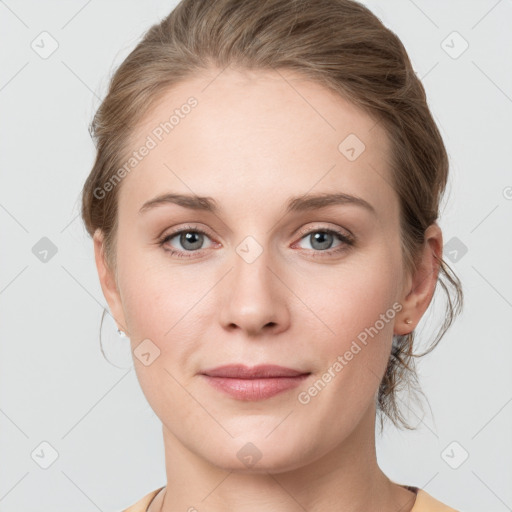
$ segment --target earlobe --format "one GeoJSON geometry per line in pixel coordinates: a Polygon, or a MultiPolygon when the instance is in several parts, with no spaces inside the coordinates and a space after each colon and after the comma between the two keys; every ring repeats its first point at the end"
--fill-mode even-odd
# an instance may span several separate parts
{"type": "Polygon", "coordinates": [[[419,259],[417,267],[412,276],[408,277],[401,302],[403,308],[399,317],[395,325],[395,334],[402,335],[409,334],[417,325],[430,304],[434,294],[437,282],[439,271],[439,263],[442,259],[442,231],[436,222],[429,226],[425,232],[425,239],[423,249],[419,259]]]}
{"type": "Polygon", "coordinates": [[[99,279],[103,294],[108,304],[111,313],[117,325],[118,329],[127,332],[126,326],[120,293],[116,281],[113,270],[109,268],[106,257],[105,256],[103,234],[101,230],[97,229],[93,237],[95,260],[97,270],[99,279]]]}

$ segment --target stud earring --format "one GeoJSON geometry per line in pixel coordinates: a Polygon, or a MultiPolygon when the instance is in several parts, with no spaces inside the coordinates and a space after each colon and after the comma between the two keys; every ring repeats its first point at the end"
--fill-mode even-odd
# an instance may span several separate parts
{"type": "Polygon", "coordinates": [[[405,322],[407,324],[412,324],[412,320],[410,319],[406,319],[405,322]]]}
{"type": "Polygon", "coordinates": [[[123,331],[118,328],[117,331],[120,337],[123,338],[127,337],[124,331],[123,331]]]}

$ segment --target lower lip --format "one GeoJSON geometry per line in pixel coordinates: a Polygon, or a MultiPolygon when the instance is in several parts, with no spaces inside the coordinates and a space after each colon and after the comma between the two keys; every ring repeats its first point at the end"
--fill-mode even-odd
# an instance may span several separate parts
{"type": "Polygon", "coordinates": [[[274,396],[280,393],[294,388],[300,385],[310,374],[305,374],[295,377],[280,377],[252,379],[242,379],[222,377],[212,377],[207,375],[203,375],[209,384],[215,388],[226,393],[239,400],[254,401],[266,399],[274,396]]]}

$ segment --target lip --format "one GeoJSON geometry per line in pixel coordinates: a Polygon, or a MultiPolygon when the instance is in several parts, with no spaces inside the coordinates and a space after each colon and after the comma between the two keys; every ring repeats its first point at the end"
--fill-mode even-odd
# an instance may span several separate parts
{"type": "Polygon", "coordinates": [[[295,388],[303,382],[311,373],[297,370],[276,365],[261,365],[253,367],[249,367],[244,365],[225,365],[215,368],[206,370],[200,373],[208,383],[218,390],[228,394],[234,398],[241,400],[254,401],[266,399],[288,390],[295,388]]]}
{"type": "Polygon", "coordinates": [[[202,371],[201,373],[213,377],[221,377],[243,379],[271,378],[280,377],[297,377],[309,373],[281,366],[268,364],[251,367],[241,364],[229,364],[202,371]]]}

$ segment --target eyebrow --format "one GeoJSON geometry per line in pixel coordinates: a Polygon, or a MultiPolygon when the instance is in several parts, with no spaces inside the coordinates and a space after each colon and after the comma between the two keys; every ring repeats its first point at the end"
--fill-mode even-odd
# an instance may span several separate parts
{"type": "MultiPolygon", "coordinates": [[[[323,208],[334,205],[354,205],[362,207],[374,214],[376,214],[374,207],[365,200],[359,197],[343,193],[322,193],[318,194],[310,194],[302,196],[289,198],[286,208],[286,213],[308,211],[323,208]]],[[[167,193],[156,197],[144,203],[140,209],[139,214],[143,213],[154,208],[167,204],[175,204],[193,210],[210,212],[215,214],[219,213],[219,208],[216,201],[212,198],[193,195],[167,193]]]]}

